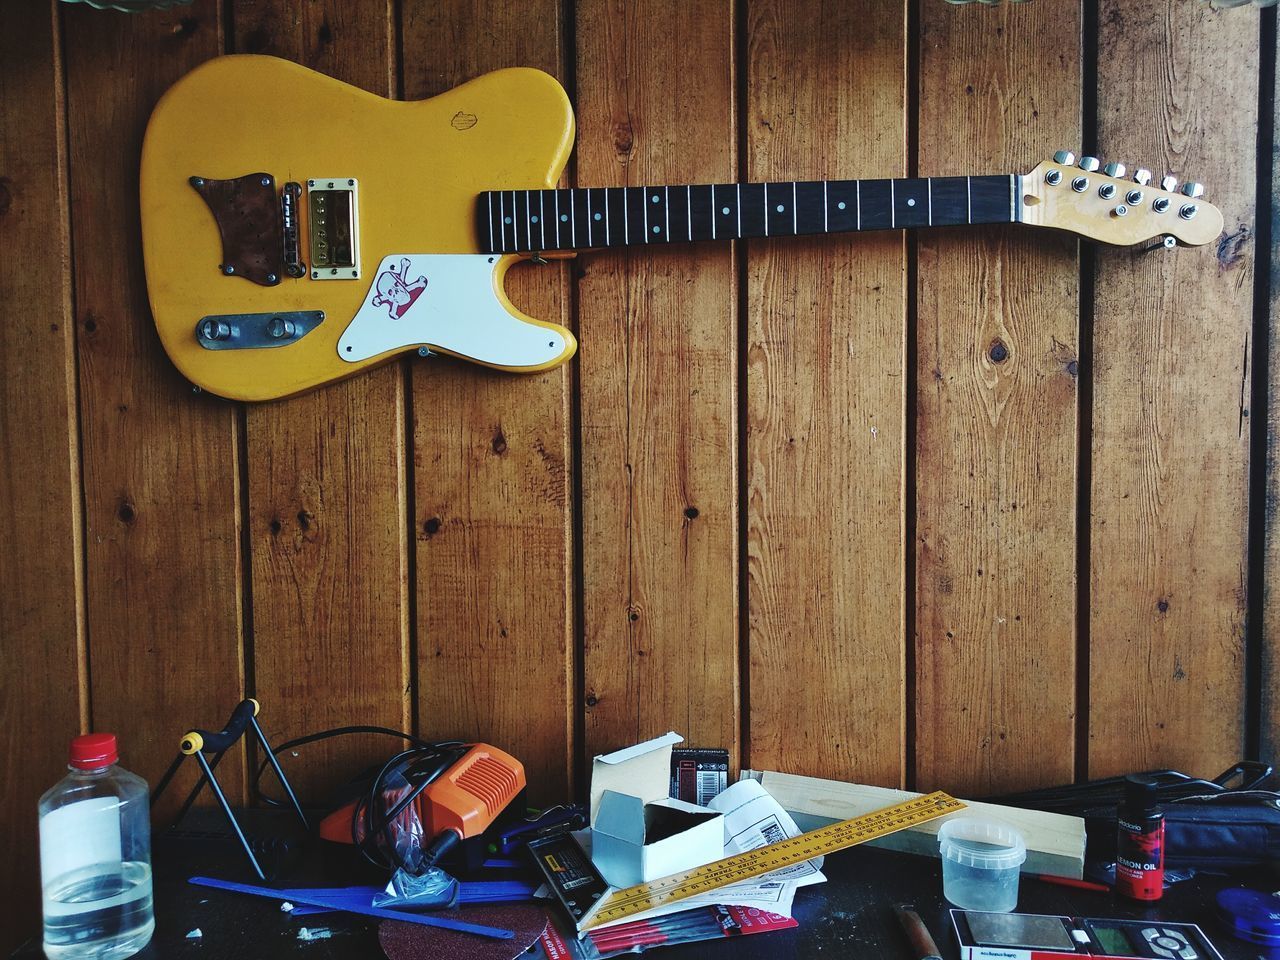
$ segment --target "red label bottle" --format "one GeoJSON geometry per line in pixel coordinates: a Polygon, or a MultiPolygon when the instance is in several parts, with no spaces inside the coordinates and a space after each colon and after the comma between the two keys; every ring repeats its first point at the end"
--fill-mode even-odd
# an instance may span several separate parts
{"type": "Polygon", "coordinates": [[[1152,779],[1137,774],[1126,778],[1125,799],[1118,812],[1116,877],[1115,888],[1118,893],[1133,900],[1148,902],[1159,900],[1163,896],[1164,863],[1164,815],[1159,808],[1157,786],[1152,779]]]}

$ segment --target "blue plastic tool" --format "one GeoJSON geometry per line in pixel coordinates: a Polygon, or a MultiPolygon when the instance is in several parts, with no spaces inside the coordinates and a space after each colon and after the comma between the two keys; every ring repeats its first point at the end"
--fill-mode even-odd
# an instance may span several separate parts
{"type": "Polygon", "coordinates": [[[514,931],[410,912],[377,908],[357,903],[350,895],[344,896],[344,888],[331,888],[331,892],[322,892],[324,888],[300,888],[284,889],[244,884],[199,876],[188,879],[193,884],[279,900],[285,900],[352,913],[470,933],[496,939],[515,939],[514,931]]]}
{"type": "Polygon", "coordinates": [[[1248,889],[1232,888],[1220,892],[1216,898],[1222,919],[1235,937],[1244,941],[1267,946],[1280,946],[1280,897],[1273,894],[1248,889]]]}

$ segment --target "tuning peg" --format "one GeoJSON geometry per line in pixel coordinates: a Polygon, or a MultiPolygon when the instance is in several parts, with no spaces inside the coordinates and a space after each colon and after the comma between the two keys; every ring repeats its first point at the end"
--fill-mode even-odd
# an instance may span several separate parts
{"type": "Polygon", "coordinates": [[[1203,185],[1197,182],[1185,182],[1180,189],[1180,192],[1186,196],[1193,199],[1198,199],[1204,195],[1204,190],[1203,185]]]}
{"type": "Polygon", "coordinates": [[[1167,192],[1174,192],[1178,182],[1176,177],[1170,174],[1166,174],[1160,181],[1160,185],[1161,189],[1167,192]]]}
{"type": "Polygon", "coordinates": [[[1089,156],[1082,156],[1078,162],[1078,167],[1087,172],[1094,172],[1098,170],[1100,166],[1100,162],[1097,158],[1089,156]]]}
{"type": "Polygon", "coordinates": [[[1113,162],[1109,162],[1103,166],[1103,171],[1106,176],[1114,178],[1123,178],[1126,172],[1126,168],[1123,163],[1113,162]]]}
{"type": "Polygon", "coordinates": [[[1133,181],[1141,186],[1146,186],[1151,182],[1152,174],[1150,170],[1143,168],[1137,168],[1134,172],[1132,177],[1133,181]]]}
{"type": "Polygon", "coordinates": [[[1075,160],[1075,155],[1072,151],[1066,150],[1059,150],[1054,153],[1053,158],[1056,163],[1069,166],[1074,164],[1075,160]]]}

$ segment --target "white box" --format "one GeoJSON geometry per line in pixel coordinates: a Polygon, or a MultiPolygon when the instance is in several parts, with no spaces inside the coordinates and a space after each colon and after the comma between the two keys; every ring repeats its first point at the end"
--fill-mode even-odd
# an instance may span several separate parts
{"type": "Polygon", "coordinates": [[[674,732],[594,759],[591,780],[592,859],[610,885],[621,888],[652,880],[724,857],[723,814],[669,797],[671,749],[684,738],[674,732]]]}

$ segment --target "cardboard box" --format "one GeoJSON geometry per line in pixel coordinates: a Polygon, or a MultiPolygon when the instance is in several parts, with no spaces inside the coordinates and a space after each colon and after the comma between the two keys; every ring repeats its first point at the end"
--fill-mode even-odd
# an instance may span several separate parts
{"type": "Polygon", "coordinates": [[[615,887],[626,887],[720,859],[724,852],[723,816],[717,812],[669,797],[671,749],[684,738],[673,732],[643,743],[594,758],[591,783],[592,859],[607,881],[615,887]]]}

